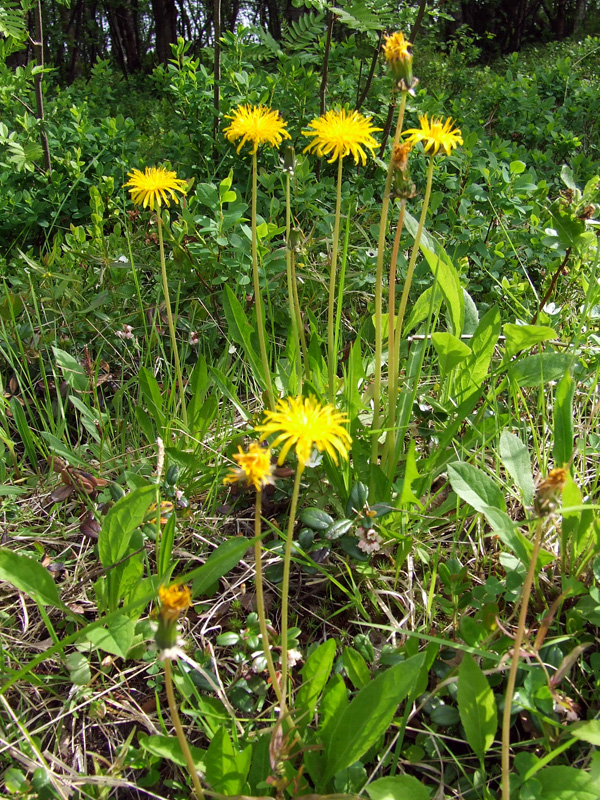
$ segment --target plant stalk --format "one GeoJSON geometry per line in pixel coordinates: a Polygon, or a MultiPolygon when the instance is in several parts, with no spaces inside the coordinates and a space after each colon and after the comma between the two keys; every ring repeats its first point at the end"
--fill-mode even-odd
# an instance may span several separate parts
{"type": "Polygon", "coordinates": [[[529,601],[539,552],[541,545],[543,529],[543,519],[539,519],[536,529],[532,554],[528,570],[522,590],[520,611],[513,649],[513,654],[506,687],[502,727],[502,776],[501,780],[502,800],[510,800],[510,726],[512,703],[515,689],[516,677],[520,660],[520,652],[524,637],[529,601]]]}
{"type": "MultiPolygon", "coordinates": [[[[402,92],[392,151],[390,158],[382,202],[378,242],[375,290],[375,364],[373,401],[374,407],[371,437],[371,465],[377,464],[379,431],[381,423],[381,380],[383,341],[382,319],[383,297],[383,272],[387,223],[394,166],[393,165],[393,148],[399,143],[402,130],[406,102],[407,92],[402,92]]],[[[389,309],[389,315],[394,314],[394,309],[389,309]]]]}
{"type": "Polygon", "coordinates": [[[335,346],[334,324],[335,312],[335,298],[337,263],[339,244],[339,237],[341,213],[341,198],[343,157],[339,157],[338,162],[337,191],[330,274],[329,289],[328,318],[328,396],[331,403],[335,402],[335,377],[337,373],[337,354],[335,346]]]}
{"type": "Polygon", "coordinates": [[[260,352],[266,384],[267,402],[270,410],[274,410],[275,403],[268,357],[266,347],[264,312],[262,296],[260,289],[258,265],[257,230],[256,218],[257,212],[257,155],[255,151],[252,155],[252,204],[251,215],[252,249],[253,284],[260,352]]]}
{"type": "Polygon", "coordinates": [[[171,666],[171,660],[167,657],[164,661],[165,681],[165,685],[170,713],[174,728],[184,757],[189,774],[192,780],[194,790],[197,800],[205,800],[205,796],[198,777],[186,736],[181,723],[174,694],[171,666]]]}
{"type": "Polygon", "coordinates": [[[284,565],[282,587],[281,626],[281,711],[282,717],[286,709],[287,693],[288,661],[287,646],[288,628],[290,571],[293,536],[301,479],[304,469],[302,465],[298,464],[297,468],[291,501],[284,555],[284,565]]]}
{"type": "Polygon", "coordinates": [[[159,207],[157,214],[157,223],[159,244],[163,292],[167,314],[169,331],[174,359],[177,379],[179,390],[183,421],[187,429],[187,412],[185,398],[185,390],[180,362],[170,301],[165,257],[161,215],[159,207]]]}
{"type": "Polygon", "coordinates": [[[254,529],[255,537],[254,545],[256,601],[259,626],[261,633],[263,650],[267,663],[268,670],[272,685],[280,704],[282,700],[281,688],[276,673],[269,644],[269,635],[267,630],[263,586],[262,563],[261,524],[262,491],[257,491],[256,495],[254,529]]]}

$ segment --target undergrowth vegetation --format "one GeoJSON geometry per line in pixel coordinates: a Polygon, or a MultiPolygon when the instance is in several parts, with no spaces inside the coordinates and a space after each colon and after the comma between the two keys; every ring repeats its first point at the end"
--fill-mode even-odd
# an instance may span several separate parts
{"type": "Polygon", "coordinates": [[[523,52],[479,67],[476,43],[465,34],[444,54],[426,36],[413,53],[399,33],[386,38],[373,77],[366,78],[376,36],[355,34],[330,45],[326,112],[321,107],[324,15],[312,10],[277,43],[265,31],[241,28],[222,37],[219,117],[214,137],[212,51],[194,57],[181,39],[168,66],[126,81],[108,62],[98,61],[88,82],[61,88],[45,75],[45,122],[52,169],[43,169],[40,124],[29,105],[34,69],[0,67],[0,274],[0,497],[2,503],[0,753],[3,793],[20,798],[157,798],[342,796],[389,800],[452,798],[559,800],[600,797],[600,689],[599,360],[600,283],[598,250],[600,39],[592,38],[523,52]]]}

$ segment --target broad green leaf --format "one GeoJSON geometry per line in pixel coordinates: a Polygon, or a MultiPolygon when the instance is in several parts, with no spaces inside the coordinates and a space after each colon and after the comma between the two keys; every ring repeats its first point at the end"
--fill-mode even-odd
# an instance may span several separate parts
{"type": "Polygon", "coordinates": [[[467,291],[463,288],[463,293],[465,308],[465,318],[463,330],[463,334],[468,335],[473,335],[479,323],[479,313],[475,303],[467,291]]]}
{"type": "Polygon", "coordinates": [[[0,579],[14,586],[40,604],[63,608],[64,606],[59,597],[56,585],[48,571],[38,562],[24,555],[2,547],[0,551],[0,579]]]}
{"type": "Polygon", "coordinates": [[[530,387],[541,386],[551,381],[560,380],[568,371],[573,361],[572,355],[564,353],[545,352],[523,358],[510,365],[508,372],[509,378],[521,387],[530,387]]]}
{"type": "Polygon", "coordinates": [[[480,389],[485,379],[488,375],[489,367],[500,332],[500,312],[495,306],[488,310],[479,323],[470,341],[472,353],[457,369],[454,376],[454,389],[456,400],[459,405],[468,399],[475,391],[480,389]]]}
{"type": "Polygon", "coordinates": [[[364,687],[370,682],[371,678],[369,669],[362,655],[352,647],[345,647],[343,653],[342,660],[348,677],[355,688],[360,689],[364,687]]]}
{"type": "Polygon", "coordinates": [[[596,719],[592,720],[586,721],[570,726],[567,731],[572,737],[598,747],[600,746],[600,720],[596,719]]]}
{"type": "Polygon", "coordinates": [[[404,474],[401,491],[399,496],[398,507],[407,510],[411,504],[415,504],[420,507],[423,507],[420,501],[413,491],[412,486],[415,481],[422,476],[418,471],[416,456],[416,442],[414,438],[411,438],[404,468],[404,474]]]}
{"type": "Polygon", "coordinates": [[[507,323],[503,327],[505,337],[505,353],[507,358],[510,358],[522,350],[528,350],[541,342],[558,338],[555,330],[547,326],[535,325],[519,325],[511,323],[507,323]]]}
{"type": "Polygon", "coordinates": [[[223,308],[232,339],[243,348],[254,375],[264,388],[266,384],[261,358],[254,348],[251,338],[255,331],[249,322],[243,309],[230,286],[226,283],[223,298],[223,308]]]}
{"type": "Polygon", "coordinates": [[[81,392],[89,389],[89,380],[81,364],[70,354],[56,347],[52,347],[55,359],[62,372],[64,380],[73,389],[81,392]]]}
{"type": "Polygon", "coordinates": [[[430,800],[430,794],[426,787],[416,778],[410,775],[403,774],[392,777],[387,777],[381,778],[367,785],[366,791],[371,800],[430,800]]]}
{"type": "Polygon", "coordinates": [[[77,686],[86,686],[91,680],[91,671],[88,659],[82,653],[74,652],[68,655],[65,659],[65,664],[69,672],[69,676],[73,684],[77,686]]]}
{"type": "Polygon", "coordinates": [[[234,537],[225,541],[210,555],[205,564],[180,577],[179,582],[183,583],[193,581],[192,596],[195,597],[206,593],[224,575],[240,562],[250,546],[249,540],[244,537],[234,537]]]}
{"type": "Polygon", "coordinates": [[[416,683],[424,663],[425,654],[419,654],[386,670],[359,691],[349,704],[333,721],[328,731],[325,743],[326,767],[323,779],[325,783],[342,769],[351,765],[363,755],[386,731],[395,715],[398,704],[410,693],[416,683]]]}
{"type": "Polygon", "coordinates": [[[500,457],[505,468],[521,492],[525,504],[530,505],[533,499],[534,491],[534,483],[531,468],[529,451],[523,442],[514,434],[505,429],[500,436],[500,457]]]}
{"type": "Polygon", "coordinates": [[[299,515],[300,522],[305,526],[313,530],[324,531],[328,529],[334,522],[334,519],[328,514],[322,510],[317,508],[306,508],[301,511],[299,515]]]}
{"type": "Polygon", "coordinates": [[[538,800],[597,800],[600,795],[600,780],[581,769],[568,766],[549,766],[536,772],[535,777],[541,786],[541,792],[538,800]]]}
{"type": "Polygon", "coordinates": [[[157,486],[149,485],[136,489],[121,499],[112,507],[104,518],[98,541],[98,551],[102,565],[106,568],[112,567],[126,554],[132,533],[143,523],[150,504],[157,499],[157,486]]]}
{"type": "Polygon", "coordinates": [[[348,705],[348,692],[343,677],[338,674],[334,674],[329,681],[324,689],[322,698],[319,704],[319,733],[323,740],[327,740],[330,732],[339,717],[348,705]]]}
{"type": "Polygon", "coordinates": [[[301,671],[302,679],[302,684],[296,696],[295,706],[305,725],[310,724],[316,707],[317,701],[329,678],[333,664],[336,648],[336,643],[334,639],[328,639],[316,648],[307,659],[301,671]]]}
{"type": "Polygon", "coordinates": [[[432,343],[438,355],[441,376],[444,376],[453,370],[457,365],[465,360],[472,353],[471,348],[452,334],[445,332],[434,332],[431,337],[432,343]]]}
{"type": "Polygon", "coordinates": [[[435,314],[440,307],[443,295],[437,284],[433,285],[420,294],[412,308],[409,318],[405,322],[402,334],[405,338],[409,332],[427,319],[430,313],[435,314]]]}
{"type": "Polygon", "coordinates": [[[234,748],[225,727],[221,727],[213,737],[204,757],[206,780],[214,791],[228,796],[241,794],[245,793],[245,786],[250,764],[252,748],[249,746],[240,752],[234,748]]]}
{"type": "MultiPolygon", "coordinates": [[[[495,508],[488,507],[481,510],[493,531],[499,538],[525,566],[529,566],[533,548],[532,542],[523,535],[515,524],[506,513],[495,508]]],[[[555,555],[541,548],[538,557],[538,569],[541,569],[554,561],[555,555]]]]}
{"type": "MultiPolygon", "coordinates": [[[[186,767],[186,762],[179,743],[175,736],[170,737],[163,735],[139,735],[138,740],[139,744],[143,749],[160,758],[165,758],[184,768],[186,767]]],[[[204,770],[205,751],[192,745],[189,745],[193,760],[197,769],[204,770]]]]}
{"type": "Polygon", "coordinates": [[[464,462],[454,462],[448,466],[448,474],[451,485],[456,494],[469,504],[477,511],[483,512],[490,507],[505,511],[504,495],[494,481],[484,473],[472,465],[464,462]]]}
{"type": "Polygon", "coordinates": [[[561,467],[569,463],[573,454],[574,436],[573,402],[575,391],[575,384],[569,372],[566,372],[556,388],[554,411],[554,438],[553,457],[555,467],[561,467]]]}
{"type": "Polygon", "coordinates": [[[457,692],[458,709],[468,744],[481,759],[493,744],[498,725],[496,704],[493,693],[486,677],[471,655],[465,653],[459,669],[457,692]]]}
{"type": "Polygon", "coordinates": [[[429,265],[435,280],[442,292],[452,333],[456,336],[462,335],[464,323],[464,297],[459,275],[446,253],[440,248],[440,255],[431,251],[421,242],[420,247],[429,265]]]}
{"type": "Polygon", "coordinates": [[[111,618],[106,628],[97,627],[87,631],[86,638],[89,642],[99,649],[118,657],[125,658],[134,638],[135,630],[135,621],[123,613],[111,618]]]}

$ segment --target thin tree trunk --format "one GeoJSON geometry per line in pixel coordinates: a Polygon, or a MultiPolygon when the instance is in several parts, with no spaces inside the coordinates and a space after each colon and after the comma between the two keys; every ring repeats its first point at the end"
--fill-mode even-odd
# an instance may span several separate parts
{"type": "Polygon", "coordinates": [[[381,44],[383,35],[383,31],[380,31],[377,45],[373,54],[369,73],[364,87],[357,101],[356,110],[359,111],[365,101],[371,86],[381,49],[381,44]]]}
{"type": "Polygon", "coordinates": [[[34,86],[36,99],[37,115],[40,126],[40,139],[43,152],[46,171],[50,176],[52,173],[51,160],[48,140],[45,128],[42,84],[44,61],[42,15],[41,0],[38,0],[34,10],[35,24],[35,41],[32,41],[36,58],[37,66],[42,69],[34,76],[34,86]]]}
{"type": "Polygon", "coordinates": [[[221,16],[221,0],[214,0],[214,65],[214,92],[213,101],[214,111],[213,134],[214,145],[213,146],[213,159],[217,158],[217,150],[216,150],[219,126],[220,106],[220,80],[221,76],[220,61],[221,16]]]}

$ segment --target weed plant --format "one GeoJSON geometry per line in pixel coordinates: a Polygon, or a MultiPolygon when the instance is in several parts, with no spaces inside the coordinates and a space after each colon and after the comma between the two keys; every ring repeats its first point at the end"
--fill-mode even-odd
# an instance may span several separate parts
{"type": "Polygon", "coordinates": [[[155,71],[151,90],[134,86],[126,99],[108,63],[97,64],[88,86],[52,90],[46,121],[54,171],[39,170],[35,120],[12,97],[28,92],[32,75],[3,68],[0,232],[5,243],[0,304],[0,476],[2,485],[0,753],[3,792],[19,798],[159,798],[340,796],[400,800],[446,797],[559,800],[600,796],[598,707],[600,599],[598,376],[600,285],[598,263],[597,40],[510,58],[488,68],[467,66],[476,44],[442,62],[429,43],[415,54],[400,33],[384,39],[384,59],[359,111],[355,62],[365,42],[357,35],[332,45],[327,111],[319,110],[321,42],[317,16],[310,16],[301,47],[274,55],[272,42],[247,29],[224,37],[219,139],[211,138],[213,87],[210,67],[179,41],[169,66],[155,71]]]}

